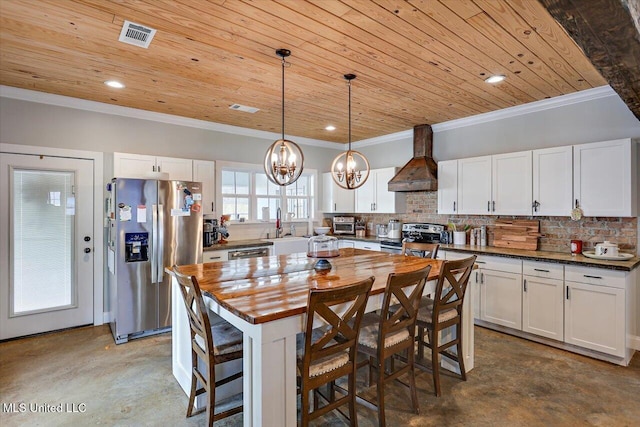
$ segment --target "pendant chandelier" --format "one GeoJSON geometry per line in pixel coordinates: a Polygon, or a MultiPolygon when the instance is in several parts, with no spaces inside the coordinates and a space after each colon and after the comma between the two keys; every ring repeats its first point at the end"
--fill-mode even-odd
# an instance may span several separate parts
{"type": "Polygon", "coordinates": [[[300,148],[295,142],[285,139],[284,114],[284,106],[285,102],[284,95],[284,86],[285,58],[291,55],[290,49],[277,49],[276,54],[282,58],[282,138],[275,141],[269,148],[265,156],[264,169],[267,176],[270,181],[280,186],[286,186],[294,183],[300,176],[303,170],[304,157],[300,148]]]}
{"type": "Polygon", "coordinates": [[[334,182],[341,187],[347,189],[354,189],[358,188],[364,184],[368,178],[370,173],[370,167],[368,161],[364,155],[357,151],[351,150],[351,81],[357,77],[353,74],[347,74],[343,76],[347,80],[349,88],[349,115],[348,144],[348,150],[338,155],[334,160],[331,167],[331,172],[334,182]]]}

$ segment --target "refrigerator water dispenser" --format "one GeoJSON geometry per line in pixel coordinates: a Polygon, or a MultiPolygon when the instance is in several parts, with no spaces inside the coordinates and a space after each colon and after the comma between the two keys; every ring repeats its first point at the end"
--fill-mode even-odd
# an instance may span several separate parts
{"type": "Polygon", "coordinates": [[[125,262],[133,262],[148,261],[148,239],[149,233],[125,233],[125,262]]]}

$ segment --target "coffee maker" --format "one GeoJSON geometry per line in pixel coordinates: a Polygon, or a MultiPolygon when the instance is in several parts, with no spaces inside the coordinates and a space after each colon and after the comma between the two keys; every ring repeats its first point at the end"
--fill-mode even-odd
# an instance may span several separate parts
{"type": "Polygon", "coordinates": [[[203,228],[203,247],[209,247],[218,242],[218,219],[204,219],[203,228]]]}

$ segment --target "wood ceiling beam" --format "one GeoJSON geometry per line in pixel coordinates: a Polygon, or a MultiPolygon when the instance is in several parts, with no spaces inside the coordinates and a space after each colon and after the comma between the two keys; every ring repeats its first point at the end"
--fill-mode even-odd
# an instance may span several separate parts
{"type": "Polygon", "coordinates": [[[549,12],[564,28],[626,104],[635,116],[640,120],[640,33],[633,20],[638,18],[638,10],[631,8],[633,0],[629,3],[625,0],[592,0],[587,2],[582,0],[540,0],[549,12]]]}

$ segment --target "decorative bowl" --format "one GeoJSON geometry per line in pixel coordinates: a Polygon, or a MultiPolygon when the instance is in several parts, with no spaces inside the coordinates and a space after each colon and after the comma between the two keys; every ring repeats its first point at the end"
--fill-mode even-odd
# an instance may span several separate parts
{"type": "Polygon", "coordinates": [[[315,227],[314,230],[316,234],[321,235],[327,234],[330,230],[330,227],[315,227]]]}

